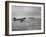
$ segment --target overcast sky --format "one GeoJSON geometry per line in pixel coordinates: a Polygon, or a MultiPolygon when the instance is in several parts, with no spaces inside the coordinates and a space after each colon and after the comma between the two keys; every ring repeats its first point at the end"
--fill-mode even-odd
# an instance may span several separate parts
{"type": "Polygon", "coordinates": [[[41,15],[41,7],[37,7],[27,6],[18,6],[12,5],[12,17],[18,17],[27,16],[36,17],[40,17],[41,15]]]}

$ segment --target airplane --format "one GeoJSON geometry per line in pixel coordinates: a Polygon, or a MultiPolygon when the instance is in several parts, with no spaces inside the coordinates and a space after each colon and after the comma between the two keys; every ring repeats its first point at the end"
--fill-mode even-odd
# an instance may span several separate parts
{"type": "Polygon", "coordinates": [[[25,18],[20,18],[18,19],[14,17],[13,19],[14,21],[18,21],[22,22],[27,18],[23,17],[25,18]]]}

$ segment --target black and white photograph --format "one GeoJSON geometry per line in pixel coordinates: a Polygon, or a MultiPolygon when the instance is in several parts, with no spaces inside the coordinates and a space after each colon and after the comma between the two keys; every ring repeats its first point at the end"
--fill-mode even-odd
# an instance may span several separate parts
{"type": "Polygon", "coordinates": [[[12,19],[12,31],[16,31],[27,30],[40,30],[41,28],[41,7],[37,7],[29,6],[20,6],[12,5],[12,17],[11,15],[12,19]]]}
{"type": "MultiPolygon", "coordinates": [[[[18,34],[35,34],[36,33],[37,34],[37,33],[44,33],[44,3],[32,3],[30,2],[30,3],[29,2],[14,2],[14,3],[12,2],[7,3],[10,5],[8,5],[9,6],[7,10],[9,10],[8,12],[9,12],[9,17],[7,16],[9,18],[9,26],[8,27],[9,27],[9,33],[11,35],[11,34],[17,34],[18,35],[18,34]]],[[[8,24],[7,25],[8,25],[8,24]]]]}

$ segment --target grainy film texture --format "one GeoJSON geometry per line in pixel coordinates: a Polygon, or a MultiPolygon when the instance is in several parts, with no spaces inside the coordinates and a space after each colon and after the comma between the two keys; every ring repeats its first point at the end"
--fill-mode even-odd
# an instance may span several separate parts
{"type": "Polygon", "coordinates": [[[41,28],[41,7],[29,6],[22,6],[12,5],[12,17],[11,15],[12,19],[12,31],[17,31],[30,30],[40,30],[41,28]]]}

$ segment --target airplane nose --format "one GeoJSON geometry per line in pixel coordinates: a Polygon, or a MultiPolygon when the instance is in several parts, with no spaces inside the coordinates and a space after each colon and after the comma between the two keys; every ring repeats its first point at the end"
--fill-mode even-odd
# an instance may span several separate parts
{"type": "Polygon", "coordinates": [[[14,21],[16,21],[16,18],[13,18],[14,21]]]}

